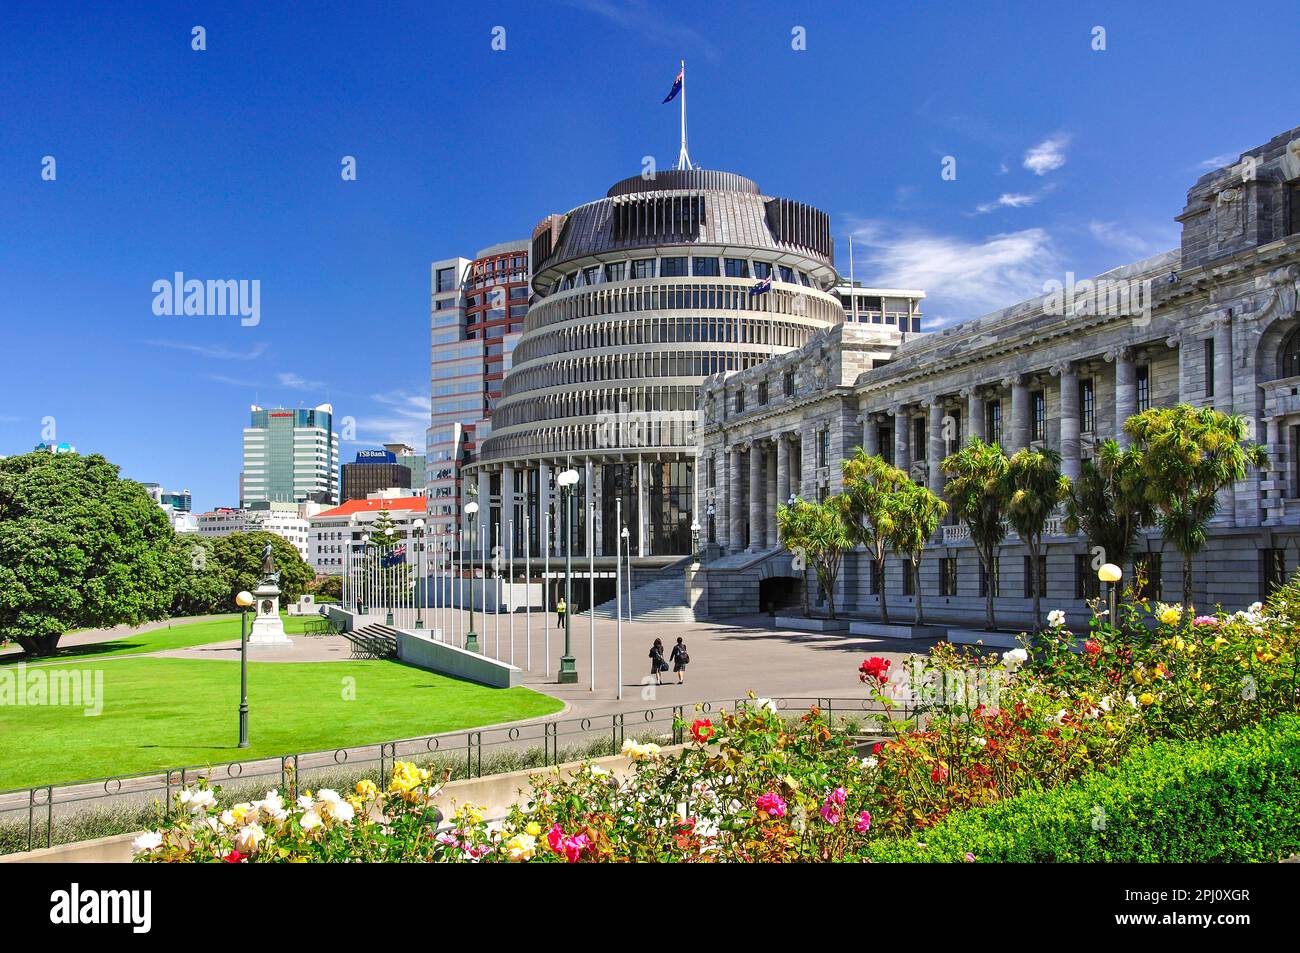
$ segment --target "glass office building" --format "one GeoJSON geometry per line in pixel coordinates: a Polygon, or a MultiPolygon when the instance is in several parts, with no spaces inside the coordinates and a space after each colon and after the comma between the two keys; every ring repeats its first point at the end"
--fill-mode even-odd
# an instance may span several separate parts
{"type": "Polygon", "coordinates": [[[250,426],[243,431],[243,465],[240,482],[241,509],[255,503],[276,502],[337,504],[339,500],[339,458],[338,437],[333,428],[333,408],[328,403],[309,409],[251,407],[250,426]]]}

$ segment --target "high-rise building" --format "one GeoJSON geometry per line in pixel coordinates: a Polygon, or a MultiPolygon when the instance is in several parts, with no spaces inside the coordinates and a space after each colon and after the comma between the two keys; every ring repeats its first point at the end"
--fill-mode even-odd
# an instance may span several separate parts
{"type": "MultiPolygon", "coordinates": [[[[411,489],[415,475],[410,464],[399,463],[396,453],[387,448],[380,450],[358,450],[355,462],[344,464],[341,468],[342,502],[364,499],[370,494],[383,489],[396,488],[411,489]]],[[[406,447],[400,444],[390,446],[406,447]]],[[[407,460],[411,459],[410,455],[405,455],[407,460]]]]}
{"type": "Polygon", "coordinates": [[[525,239],[493,245],[478,252],[474,258],[452,258],[432,263],[431,333],[432,337],[431,384],[431,423],[426,435],[425,474],[431,532],[450,532],[457,525],[460,495],[460,468],[476,459],[483,440],[487,437],[504,378],[511,365],[512,353],[521,335],[529,297],[529,245],[525,239]]]}
{"type": "Polygon", "coordinates": [[[614,517],[619,499],[634,555],[688,554],[696,504],[695,482],[697,387],[708,375],[744,369],[805,344],[815,333],[844,321],[828,215],[800,202],[764,194],[755,182],[734,173],[687,168],[628,178],[613,185],[605,197],[544,220],[534,231],[531,252],[533,298],[493,420],[493,429],[464,481],[476,483],[482,525],[501,525],[503,544],[522,551],[523,500],[527,499],[533,553],[554,547],[557,534],[538,540],[537,530],[556,524],[554,474],[571,465],[581,471],[583,500],[571,535],[575,551],[583,551],[589,530],[596,555],[612,554],[621,530],[614,517]]]}
{"type": "Polygon", "coordinates": [[[243,466],[240,479],[241,508],[264,502],[302,503],[306,501],[336,505],[339,494],[339,460],[338,437],[333,428],[333,408],[329,403],[310,409],[277,408],[268,409],[252,405],[250,426],[243,430],[243,466]]]}

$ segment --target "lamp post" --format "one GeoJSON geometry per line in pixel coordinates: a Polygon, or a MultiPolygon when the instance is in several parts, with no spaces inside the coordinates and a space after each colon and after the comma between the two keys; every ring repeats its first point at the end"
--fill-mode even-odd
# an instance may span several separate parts
{"type": "Polygon", "coordinates": [[[565,618],[564,653],[561,657],[557,681],[561,683],[576,683],[578,679],[575,660],[572,654],[571,642],[572,594],[572,505],[574,497],[574,490],[579,478],[578,472],[571,468],[559,473],[557,480],[561,488],[563,507],[563,527],[565,547],[565,601],[566,605],[565,618]]]}
{"type": "Polygon", "coordinates": [[[421,559],[423,552],[423,542],[425,522],[422,518],[417,518],[413,523],[413,532],[416,539],[417,550],[416,555],[416,616],[414,628],[419,629],[423,628],[423,622],[421,612],[421,599],[420,585],[423,581],[423,575],[421,571],[421,559]]]}
{"type": "Polygon", "coordinates": [[[247,623],[248,609],[254,604],[254,597],[246,590],[238,593],[235,600],[241,615],[241,700],[239,708],[239,748],[249,748],[248,731],[248,713],[249,709],[247,687],[247,623]]]}
{"type": "Polygon", "coordinates": [[[473,590],[474,574],[474,561],[473,542],[475,538],[475,517],[479,509],[477,501],[472,501],[465,505],[465,511],[469,518],[469,548],[471,565],[469,579],[470,600],[469,607],[469,629],[465,637],[465,647],[467,651],[478,652],[479,648],[477,636],[474,630],[474,594],[473,590]]]}
{"type": "Polygon", "coordinates": [[[1117,611],[1117,585],[1123,575],[1121,567],[1112,563],[1105,563],[1098,570],[1098,579],[1108,584],[1108,591],[1109,620],[1112,627],[1118,632],[1119,626],[1116,615],[1117,611]]]}
{"type": "Polygon", "coordinates": [[[621,539],[626,547],[627,557],[627,562],[626,566],[628,591],[627,594],[627,619],[631,623],[632,607],[632,571],[630,537],[630,532],[628,526],[623,526],[620,533],[621,539]]]}

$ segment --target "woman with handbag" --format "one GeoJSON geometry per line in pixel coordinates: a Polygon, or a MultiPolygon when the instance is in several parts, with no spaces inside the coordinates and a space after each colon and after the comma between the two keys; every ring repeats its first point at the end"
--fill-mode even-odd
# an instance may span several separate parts
{"type": "Polygon", "coordinates": [[[673,671],[677,674],[678,680],[678,684],[684,684],[684,672],[690,660],[687,649],[681,636],[679,636],[674,647],[671,652],[671,658],[673,665],[673,671]]]}
{"type": "Polygon", "coordinates": [[[654,676],[656,685],[662,685],[661,674],[669,669],[667,661],[664,658],[662,641],[656,637],[649,653],[649,657],[651,661],[651,672],[654,676]]]}

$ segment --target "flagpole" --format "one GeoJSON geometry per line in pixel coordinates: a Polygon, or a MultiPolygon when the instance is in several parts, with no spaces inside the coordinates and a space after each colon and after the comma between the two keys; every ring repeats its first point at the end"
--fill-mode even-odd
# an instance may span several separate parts
{"type": "Polygon", "coordinates": [[[678,168],[682,170],[690,169],[690,162],[688,154],[687,139],[685,78],[683,58],[681,64],[682,84],[680,98],[681,145],[678,168]]]}
{"type": "Polygon", "coordinates": [[[858,319],[857,310],[857,297],[854,291],[854,267],[853,238],[850,233],[849,240],[850,289],[852,307],[852,319],[853,323],[857,323],[858,319]]]}

